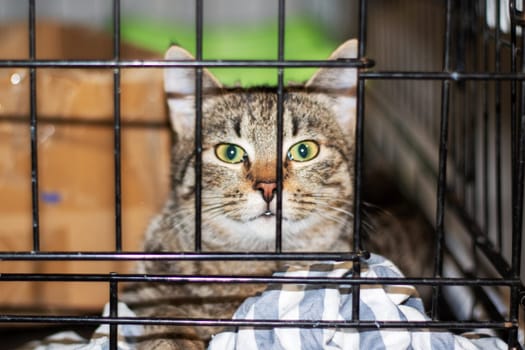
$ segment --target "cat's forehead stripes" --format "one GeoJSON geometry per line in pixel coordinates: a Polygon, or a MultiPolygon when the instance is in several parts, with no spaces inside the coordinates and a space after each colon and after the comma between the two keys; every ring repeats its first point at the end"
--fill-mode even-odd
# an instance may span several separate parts
{"type": "Polygon", "coordinates": [[[242,137],[241,132],[241,118],[235,118],[234,123],[234,129],[236,134],[239,138],[242,137]]]}
{"type": "MultiPolygon", "coordinates": [[[[254,142],[270,135],[274,138],[277,131],[277,94],[274,88],[258,88],[238,91],[227,91],[222,94],[210,96],[204,107],[204,119],[203,124],[209,135],[223,138],[231,137],[244,138],[254,142]]],[[[283,137],[295,137],[301,134],[306,134],[310,137],[315,137],[320,133],[338,132],[336,126],[333,122],[330,109],[318,102],[310,94],[303,92],[287,91],[284,95],[284,114],[283,137]]],[[[222,138],[221,142],[227,141],[222,138]]]]}
{"type": "Polygon", "coordinates": [[[292,115],[292,135],[293,137],[297,136],[299,128],[299,119],[296,115],[292,115]]]}
{"type": "Polygon", "coordinates": [[[264,135],[274,131],[276,127],[276,112],[275,103],[276,95],[269,92],[249,91],[242,92],[228,92],[218,96],[211,96],[205,104],[203,110],[204,119],[203,122],[204,131],[210,136],[209,142],[218,142],[217,138],[227,138],[220,141],[224,142],[229,142],[228,138],[240,138],[252,141],[263,141],[264,135]],[[264,128],[264,133],[260,131],[264,128]]]}

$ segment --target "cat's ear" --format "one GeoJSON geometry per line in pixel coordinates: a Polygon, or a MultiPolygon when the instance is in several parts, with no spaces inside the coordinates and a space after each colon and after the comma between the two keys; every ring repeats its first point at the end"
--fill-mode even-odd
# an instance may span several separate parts
{"type": "MultiPolygon", "coordinates": [[[[173,128],[179,136],[189,135],[193,135],[195,123],[195,101],[196,79],[195,68],[191,67],[169,67],[164,69],[164,88],[167,96],[170,118],[173,128]]],[[[165,60],[194,60],[194,57],[186,50],[178,46],[172,46],[165,54],[165,60]]],[[[203,93],[212,90],[221,88],[221,85],[215,77],[203,68],[202,81],[202,89],[203,93]]]]}
{"type": "MultiPolygon", "coordinates": [[[[345,133],[350,134],[355,130],[356,112],[356,104],[357,68],[322,68],[318,70],[306,84],[306,88],[311,91],[318,91],[328,95],[335,100],[330,104],[334,110],[340,126],[345,133]]],[[[345,42],[334,51],[329,58],[329,60],[348,59],[358,58],[358,42],[355,38],[345,42]]]]}

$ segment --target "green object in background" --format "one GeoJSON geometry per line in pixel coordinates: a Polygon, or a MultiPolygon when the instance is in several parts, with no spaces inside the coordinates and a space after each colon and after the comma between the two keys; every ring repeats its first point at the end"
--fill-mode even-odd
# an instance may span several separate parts
{"type": "MultiPolygon", "coordinates": [[[[248,59],[273,60],[277,58],[278,33],[277,23],[263,23],[240,25],[206,25],[203,30],[203,59],[242,60],[248,59]]],[[[195,28],[186,25],[166,24],[136,19],[124,19],[121,23],[121,35],[124,40],[138,46],[161,53],[165,52],[171,44],[177,44],[195,54],[195,28]]],[[[325,60],[336,47],[337,43],[316,22],[298,18],[286,20],[285,41],[285,59],[294,60],[306,59],[311,60],[325,60]]],[[[267,68],[215,68],[210,70],[224,85],[232,85],[251,86],[258,85],[277,85],[277,69],[267,68]]],[[[316,68],[287,68],[284,76],[285,82],[304,82],[315,72],[316,68]]]]}

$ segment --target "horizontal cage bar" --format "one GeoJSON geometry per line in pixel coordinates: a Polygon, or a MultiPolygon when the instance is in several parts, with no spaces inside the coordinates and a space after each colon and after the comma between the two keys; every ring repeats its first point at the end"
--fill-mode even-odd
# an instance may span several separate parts
{"type": "Polygon", "coordinates": [[[340,59],[338,60],[243,60],[176,60],[121,60],[117,61],[113,60],[0,60],[0,68],[22,67],[31,68],[160,68],[171,67],[178,68],[189,67],[198,68],[202,67],[219,68],[241,68],[245,67],[268,68],[306,68],[310,67],[359,68],[368,68],[374,65],[373,61],[366,59],[340,59]]]}
{"type": "Polygon", "coordinates": [[[160,253],[124,252],[119,253],[111,252],[20,252],[0,253],[0,260],[29,260],[33,261],[38,260],[54,260],[58,261],[71,260],[84,260],[88,261],[107,260],[189,260],[199,261],[236,260],[276,260],[280,261],[289,260],[305,261],[314,260],[322,260],[351,261],[363,258],[366,259],[370,256],[368,252],[364,251],[355,253],[350,252],[332,253],[231,253],[227,252],[219,253],[160,253]]]}
{"type": "Polygon", "coordinates": [[[265,328],[270,327],[280,328],[285,327],[316,328],[327,328],[392,329],[400,328],[423,329],[439,329],[460,330],[486,328],[491,329],[509,329],[517,326],[517,322],[507,321],[481,321],[477,322],[471,321],[458,321],[454,322],[448,321],[355,321],[289,320],[235,320],[231,319],[181,318],[112,317],[72,316],[0,315],[0,323],[6,322],[17,323],[45,323],[62,324],[62,323],[87,325],[92,324],[147,325],[190,326],[207,326],[212,327],[216,326],[265,328]]]}
{"type": "Polygon", "coordinates": [[[0,275],[0,282],[24,281],[51,282],[108,282],[112,281],[123,282],[159,282],[182,283],[239,283],[266,284],[270,283],[291,284],[314,284],[357,285],[365,284],[370,285],[441,285],[456,286],[460,285],[483,286],[520,286],[520,279],[486,278],[447,278],[443,277],[435,278],[379,278],[341,277],[337,278],[323,277],[274,277],[229,275],[176,275],[130,274],[116,274],[112,275],[104,274],[35,274],[7,273],[0,275]]]}

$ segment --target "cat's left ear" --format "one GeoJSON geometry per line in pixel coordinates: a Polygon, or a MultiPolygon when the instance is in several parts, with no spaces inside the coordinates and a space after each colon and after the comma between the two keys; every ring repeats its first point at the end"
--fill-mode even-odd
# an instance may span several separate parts
{"type": "MultiPolygon", "coordinates": [[[[355,130],[356,112],[356,91],[358,70],[355,68],[320,68],[306,84],[306,88],[311,91],[318,91],[329,96],[332,100],[330,104],[334,110],[338,122],[343,131],[348,134],[352,134],[355,130]]],[[[353,59],[358,57],[358,39],[352,39],[345,42],[334,51],[329,58],[329,60],[348,59],[353,59]]]]}
{"type": "MultiPolygon", "coordinates": [[[[171,122],[173,128],[180,137],[188,136],[193,137],[195,122],[195,101],[196,79],[195,68],[191,67],[169,67],[164,69],[164,86],[167,97],[171,122]]],[[[194,60],[195,58],[186,50],[178,46],[172,46],[165,54],[165,60],[194,60]]],[[[207,92],[221,88],[221,85],[215,77],[205,69],[203,69],[202,80],[202,90],[203,94],[207,92]]]]}

